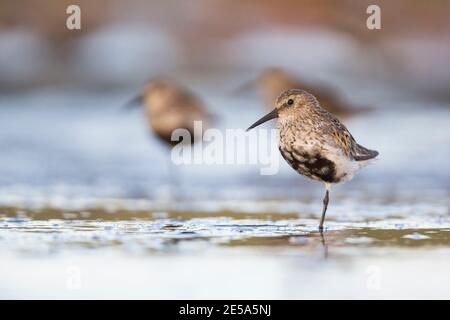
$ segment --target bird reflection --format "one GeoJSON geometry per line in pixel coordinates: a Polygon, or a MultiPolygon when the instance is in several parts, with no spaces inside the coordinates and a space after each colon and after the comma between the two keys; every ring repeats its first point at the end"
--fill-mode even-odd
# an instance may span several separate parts
{"type": "Polygon", "coordinates": [[[328,259],[328,246],[325,235],[323,231],[324,230],[319,230],[323,252],[323,255],[324,259],[328,259]]]}

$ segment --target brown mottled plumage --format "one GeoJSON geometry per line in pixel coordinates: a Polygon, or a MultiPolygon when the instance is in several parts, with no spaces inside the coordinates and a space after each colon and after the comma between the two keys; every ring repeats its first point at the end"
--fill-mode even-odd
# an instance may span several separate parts
{"type": "Polygon", "coordinates": [[[338,94],[331,88],[320,85],[314,85],[301,80],[283,69],[273,67],[265,70],[257,77],[257,84],[263,96],[266,105],[271,108],[279,95],[286,90],[300,88],[314,95],[317,99],[323,108],[339,117],[347,117],[362,111],[344,102],[338,94]]]}
{"type": "Polygon", "coordinates": [[[345,126],[330,113],[322,108],[317,100],[312,94],[300,89],[293,89],[283,92],[277,99],[275,109],[250,127],[249,130],[264,122],[274,118],[278,118],[277,127],[279,134],[279,148],[282,155],[292,168],[302,175],[315,180],[325,182],[326,188],[322,217],[319,227],[322,231],[329,195],[329,191],[331,184],[350,180],[356,172],[367,164],[378,155],[378,151],[370,150],[358,144],[345,126]]]}
{"type": "Polygon", "coordinates": [[[173,81],[165,79],[157,79],[147,83],[140,98],[145,107],[146,114],[148,125],[157,136],[167,144],[174,145],[179,141],[172,141],[171,136],[173,131],[180,128],[188,130],[192,138],[190,143],[193,143],[202,137],[194,137],[194,121],[202,121],[203,129],[207,129],[211,121],[211,117],[206,111],[204,106],[200,99],[195,96],[185,88],[173,81]]]}

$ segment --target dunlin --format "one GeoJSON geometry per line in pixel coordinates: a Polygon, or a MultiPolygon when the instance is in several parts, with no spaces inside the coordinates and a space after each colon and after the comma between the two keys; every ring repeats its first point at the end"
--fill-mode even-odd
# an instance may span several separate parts
{"type": "Polygon", "coordinates": [[[301,88],[309,92],[315,96],[323,108],[339,117],[347,117],[364,110],[360,108],[356,108],[343,100],[335,90],[323,85],[309,83],[300,79],[282,68],[273,67],[265,70],[257,77],[256,84],[263,97],[265,104],[271,108],[279,95],[283,92],[290,89],[301,88]]]}
{"type": "Polygon", "coordinates": [[[158,79],[147,82],[142,94],[130,101],[129,105],[136,105],[143,104],[145,107],[147,122],[149,127],[156,135],[161,140],[168,145],[175,145],[180,142],[171,139],[172,132],[177,129],[184,129],[188,130],[191,136],[191,141],[181,141],[184,143],[193,143],[202,137],[194,137],[194,121],[202,121],[202,128],[208,128],[211,121],[211,117],[201,100],[186,88],[175,82],[167,79],[158,79]]]}
{"type": "Polygon", "coordinates": [[[325,196],[323,200],[323,207],[319,228],[322,232],[329,199],[329,193],[331,185],[350,180],[357,171],[368,164],[378,155],[378,151],[370,150],[358,144],[345,126],[333,115],[321,107],[318,101],[312,94],[300,89],[291,89],[282,93],[276,101],[276,108],[249,127],[247,131],[271,119],[278,118],[277,123],[279,149],[283,157],[294,170],[307,177],[325,183],[325,196]]]}

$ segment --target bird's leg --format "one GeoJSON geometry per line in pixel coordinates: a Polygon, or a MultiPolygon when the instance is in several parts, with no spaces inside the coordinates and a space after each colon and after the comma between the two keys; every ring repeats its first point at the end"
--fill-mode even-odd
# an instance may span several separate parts
{"type": "Polygon", "coordinates": [[[326,213],[329,201],[329,186],[330,185],[326,184],[326,189],[325,196],[323,200],[323,207],[322,214],[319,226],[319,230],[322,231],[323,229],[323,225],[325,218],[326,213]]]}
{"type": "Polygon", "coordinates": [[[324,258],[327,259],[328,257],[328,246],[322,229],[319,229],[320,236],[321,238],[321,242],[323,247],[324,253],[324,258]]]}

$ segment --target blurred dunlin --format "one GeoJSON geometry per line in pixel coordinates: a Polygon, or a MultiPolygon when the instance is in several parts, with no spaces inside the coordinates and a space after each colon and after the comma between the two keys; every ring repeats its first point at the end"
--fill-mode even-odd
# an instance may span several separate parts
{"type": "Polygon", "coordinates": [[[339,117],[347,117],[362,111],[363,109],[354,107],[347,103],[332,89],[324,85],[312,84],[304,81],[283,69],[274,67],[265,70],[256,78],[256,84],[263,97],[265,104],[271,108],[279,95],[286,90],[300,88],[314,95],[317,99],[323,108],[339,117]]]}
{"type": "Polygon", "coordinates": [[[194,121],[201,121],[203,130],[208,128],[211,121],[211,117],[207,111],[202,101],[187,89],[175,82],[167,79],[157,79],[148,82],[145,87],[142,94],[131,101],[128,105],[134,105],[143,104],[145,108],[147,121],[149,127],[155,134],[158,138],[168,145],[176,145],[180,141],[173,141],[171,138],[173,131],[177,129],[184,129],[188,130],[191,136],[191,141],[181,141],[184,143],[193,143],[202,138],[194,135],[194,121]]]}
{"type": "Polygon", "coordinates": [[[323,208],[319,228],[322,232],[329,199],[329,191],[332,184],[340,183],[350,180],[356,172],[367,164],[378,155],[378,151],[370,150],[358,144],[348,130],[338,119],[321,107],[318,101],[312,94],[300,89],[293,89],[283,92],[277,99],[275,109],[248,128],[249,130],[273,118],[278,118],[277,125],[279,136],[279,149],[283,157],[294,170],[307,177],[325,183],[326,192],[323,201],[323,208]]]}

